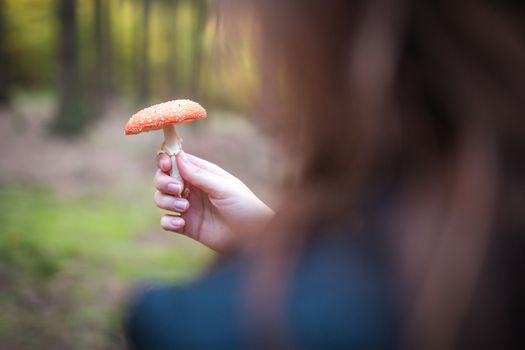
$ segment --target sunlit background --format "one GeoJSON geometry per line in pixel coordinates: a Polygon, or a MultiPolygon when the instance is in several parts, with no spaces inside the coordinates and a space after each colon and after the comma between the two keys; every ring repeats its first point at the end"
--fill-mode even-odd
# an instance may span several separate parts
{"type": "Polygon", "coordinates": [[[271,151],[268,143],[252,124],[257,76],[250,43],[251,25],[242,15],[236,17],[235,30],[226,29],[214,2],[202,0],[0,0],[0,349],[120,349],[124,345],[121,333],[122,307],[134,285],[146,281],[165,281],[181,283],[197,276],[215,258],[210,251],[187,239],[162,231],[158,225],[162,211],[154,206],[152,180],[155,169],[154,157],[162,138],[161,133],[149,133],[131,137],[124,137],[123,126],[133,112],[151,104],[177,98],[192,98],[207,108],[209,119],[180,128],[186,151],[216,162],[246,182],[262,198],[270,202],[276,197],[272,186],[271,151]]]}

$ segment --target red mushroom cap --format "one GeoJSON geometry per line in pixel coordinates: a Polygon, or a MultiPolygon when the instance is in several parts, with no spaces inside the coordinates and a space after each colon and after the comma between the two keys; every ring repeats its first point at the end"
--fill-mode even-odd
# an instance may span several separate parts
{"type": "Polygon", "coordinates": [[[127,123],[124,130],[126,135],[138,134],[144,131],[156,130],[161,128],[165,125],[183,123],[201,119],[206,117],[206,110],[199,104],[193,101],[186,99],[179,99],[158,104],[145,108],[134,114],[127,123]]]}

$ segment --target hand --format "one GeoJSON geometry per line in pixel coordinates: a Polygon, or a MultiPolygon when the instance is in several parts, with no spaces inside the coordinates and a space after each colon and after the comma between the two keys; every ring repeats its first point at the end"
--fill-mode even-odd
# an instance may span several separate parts
{"type": "Polygon", "coordinates": [[[181,213],[180,216],[165,214],[161,219],[161,225],[165,230],[182,233],[217,251],[224,251],[236,246],[243,240],[251,229],[267,223],[273,216],[273,211],[260,200],[244,183],[215,164],[180,151],[177,157],[177,165],[180,173],[190,191],[188,199],[180,198],[182,184],[168,175],[171,169],[171,162],[169,156],[165,154],[158,155],[157,162],[159,168],[154,178],[154,185],[158,191],[155,194],[155,203],[159,208],[181,213]]]}

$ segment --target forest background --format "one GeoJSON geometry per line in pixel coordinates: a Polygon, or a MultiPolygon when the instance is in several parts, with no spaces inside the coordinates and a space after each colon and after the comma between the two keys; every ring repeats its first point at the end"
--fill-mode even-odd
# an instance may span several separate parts
{"type": "Polygon", "coordinates": [[[163,137],[159,132],[124,138],[123,126],[133,111],[151,104],[177,98],[188,98],[198,101],[208,109],[209,119],[181,128],[185,150],[219,164],[243,180],[270,204],[274,198],[271,143],[253,127],[255,93],[258,80],[252,45],[253,24],[246,16],[236,14],[234,26],[224,29],[223,15],[211,0],[0,0],[0,348],[13,349],[117,349],[124,347],[121,326],[126,303],[136,284],[155,282],[183,283],[199,275],[214,259],[213,253],[188,239],[161,231],[159,224],[162,211],[154,206],[151,180],[155,170],[154,157],[163,137]]]}

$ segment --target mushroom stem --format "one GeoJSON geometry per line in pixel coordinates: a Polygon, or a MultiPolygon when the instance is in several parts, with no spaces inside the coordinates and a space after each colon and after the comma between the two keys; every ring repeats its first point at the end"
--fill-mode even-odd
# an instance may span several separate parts
{"type": "Polygon", "coordinates": [[[170,157],[172,164],[171,171],[170,175],[180,181],[184,185],[184,181],[179,173],[176,161],[176,156],[182,149],[182,138],[180,138],[176,132],[174,125],[170,125],[163,126],[164,137],[164,141],[161,147],[160,153],[167,153],[170,157]]]}

